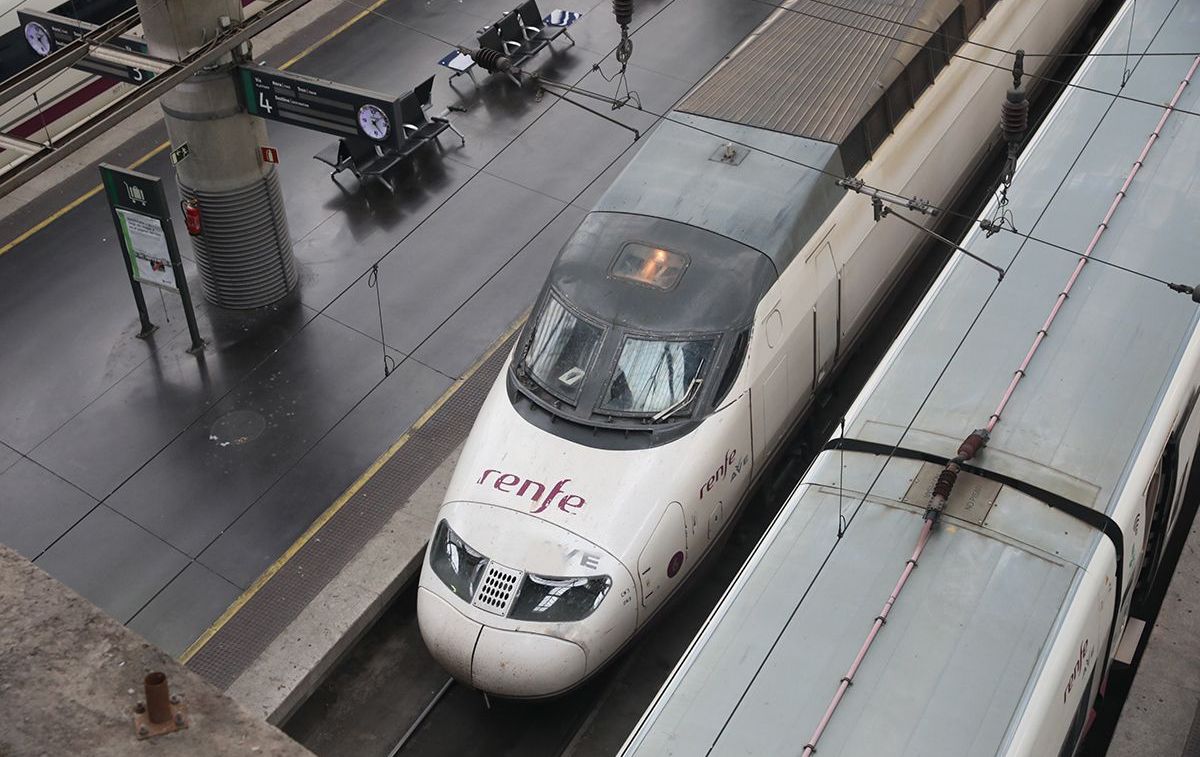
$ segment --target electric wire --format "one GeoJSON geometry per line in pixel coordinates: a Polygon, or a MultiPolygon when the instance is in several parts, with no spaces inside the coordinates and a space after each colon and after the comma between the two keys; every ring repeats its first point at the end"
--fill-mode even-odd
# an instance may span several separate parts
{"type": "MultiPolygon", "coordinates": [[[[933,382],[852,511],[842,532],[847,531],[874,490],[887,466],[892,460],[923,410],[951,366],[1003,282],[1000,278],[992,285],[991,289],[935,378],[933,382]]],[[[842,540],[840,535],[832,544],[756,669],[710,745],[706,753],[711,753],[773,653],[776,647],[842,540]]],[[[1094,138],[1118,101],[1115,97],[1105,109],[1080,147],[1067,170],[1043,206],[1031,228],[1035,230],[1043,219],[1094,138]]],[[[1024,239],[1005,268],[1008,272],[1020,257],[1030,239],[1024,239]]],[[[1161,31],[1161,25],[1155,33],[1155,38],[1161,31]]]]}
{"type": "MultiPolygon", "coordinates": [[[[823,175],[840,182],[851,182],[882,197],[886,202],[904,207],[920,204],[937,213],[962,219],[977,224],[981,221],[975,216],[877,187],[829,170],[755,145],[749,145],[715,131],[672,117],[669,112],[661,113],[645,107],[629,106],[648,115],[761,153],[777,159],[823,175]]],[[[1171,288],[1178,285],[1149,273],[1100,258],[1091,258],[1092,262],[1171,288]]],[[[1028,241],[1036,242],[1056,251],[1080,257],[1084,253],[1005,225],[1002,231],[1028,241]]],[[[609,96],[572,85],[541,78],[540,84],[565,88],[572,93],[606,102],[614,102],[609,96]]]]}

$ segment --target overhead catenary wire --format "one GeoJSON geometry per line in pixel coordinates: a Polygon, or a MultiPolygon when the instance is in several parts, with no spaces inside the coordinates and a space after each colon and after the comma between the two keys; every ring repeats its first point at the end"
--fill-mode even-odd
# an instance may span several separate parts
{"type": "MultiPolygon", "coordinates": [[[[750,145],[720,133],[642,106],[630,105],[634,109],[659,119],[747,148],[799,167],[821,174],[838,182],[846,189],[873,197],[878,197],[884,202],[911,210],[933,215],[943,214],[969,221],[974,224],[984,222],[975,216],[933,204],[919,198],[911,197],[889,190],[871,185],[855,177],[851,177],[754,145],[750,145]]],[[[1178,287],[1184,286],[1136,269],[1095,257],[1092,262],[1168,287],[1174,291],[1181,291],[1178,287]]],[[[1078,257],[1084,253],[1005,225],[1001,230],[1024,240],[1038,243],[1056,251],[1078,257]]],[[[614,101],[609,96],[562,82],[540,78],[541,86],[555,86],[575,94],[610,103],[614,101]]],[[[943,238],[942,241],[964,252],[968,251],[943,238]]],[[[927,232],[932,233],[929,229],[922,228],[927,232]]]]}

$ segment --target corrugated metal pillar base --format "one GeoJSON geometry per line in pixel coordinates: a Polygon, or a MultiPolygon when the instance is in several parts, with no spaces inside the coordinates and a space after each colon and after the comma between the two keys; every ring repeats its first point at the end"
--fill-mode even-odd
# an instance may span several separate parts
{"type": "Polygon", "coordinates": [[[201,211],[202,234],[192,237],[195,259],[201,274],[204,294],[209,303],[228,308],[249,309],[268,305],[285,297],[294,287],[297,280],[290,237],[277,172],[273,169],[259,180],[243,188],[219,192],[196,191],[180,182],[181,195],[198,203],[201,211]]]}

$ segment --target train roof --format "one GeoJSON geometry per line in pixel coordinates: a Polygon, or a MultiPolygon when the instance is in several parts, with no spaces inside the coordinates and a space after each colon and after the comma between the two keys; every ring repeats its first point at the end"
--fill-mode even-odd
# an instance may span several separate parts
{"type": "MultiPolygon", "coordinates": [[[[1197,305],[1156,282],[1095,262],[1088,264],[995,429],[985,453],[986,467],[1103,512],[1110,511],[1177,363],[1197,324],[1197,305]]],[[[997,274],[972,260],[955,257],[898,347],[892,350],[845,435],[892,445],[911,421],[903,445],[951,458],[965,435],[988,420],[1078,259],[1076,255],[1007,232],[987,237],[977,230],[963,241],[964,247],[1009,271],[992,296],[997,274]]],[[[1041,130],[1026,152],[1008,196],[1017,229],[1071,250],[1084,251],[1162,114],[1162,108],[1075,89],[1063,96],[1047,129],[1041,130]]],[[[1200,117],[1178,113],[1169,120],[1092,256],[1169,281],[1190,281],[1198,275],[1194,241],[1200,237],[1200,117]]],[[[1153,103],[1168,103],[1193,61],[1188,57],[1164,56],[1139,58],[1124,94],[1153,103]]],[[[1177,52],[1200,40],[1200,7],[1179,5],[1149,49],[1177,52]]],[[[1118,87],[1125,64],[1119,56],[1089,59],[1081,83],[1110,92],[1118,87]]],[[[1132,48],[1144,49],[1170,5],[1160,0],[1144,15],[1140,3],[1132,48]]],[[[1183,94],[1179,108],[1200,111],[1200,88],[1195,81],[1183,94]]],[[[1126,41],[1112,39],[1104,50],[1123,51],[1126,41]]]]}
{"type": "MultiPolygon", "coordinates": [[[[625,754],[763,754],[801,751],[913,547],[934,465],[856,453],[825,453],[810,470],[627,744],[625,754]],[[841,539],[837,535],[841,512],[853,518],[841,539]]],[[[990,755],[1002,752],[1056,631],[1066,600],[1101,538],[1098,532],[1008,486],[964,474],[944,520],[820,743],[820,754],[990,755]],[[992,506],[973,513],[980,492],[992,506]]],[[[1197,305],[1151,281],[1092,262],[1084,271],[977,463],[988,470],[1103,511],[1112,507],[1186,344],[1197,328],[1197,305]]],[[[874,376],[848,417],[847,436],[951,458],[965,435],[986,422],[1076,262],[1075,256],[1014,235],[972,233],[963,246],[1010,269],[998,288],[994,271],[957,254],[874,376]]],[[[1068,90],[1027,149],[1009,195],[1017,229],[1075,250],[1084,250],[1161,114],[1161,108],[1073,88],[1068,90]]],[[[1172,115],[1093,255],[1171,281],[1195,279],[1194,242],[1200,235],[1200,116],[1172,115]]],[[[1200,6],[1139,1],[1132,50],[1185,51],[1200,37],[1200,6]]],[[[1191,57],[1139,57],[1123,94],[1152,102],[1167,102],[1192,63],[1191,57]]],[[[1075,81],[1100,90],[1117,90],[1125,64],[1121,57],[1089,58],[1075,81]]],[[[1130,16],[1127,5],[1099,46],[1102,52],[1124,52],[1130,16]]],[[[1200,90],[1194,82],[1178,107],[1200,111],[1200,90]]]]}
{"type": "Polygon", "coordinates": [[[649,138],[646,145],[606,191],[596,206],[596,211],[651,216],[693,226],[729,238],[760,252],[770,260],[777,272],[782,272],[841,199],[843,192],[830,177],[796,164],[815,166],[840,176],[842,167],[835,147],[823,142],[673,111],[649,138]],[[724,159],[726,144],[733,150],[733,158],[724,159]]]}
{"type": "MultiPolygon", "coordinates": [[[[838,0],[836,4],[798,0],[768,17],[733,54],[698,85],[678,106],[682,111],[706,117],[771,130],[843,146],[894,83],[907,74],[906,68],[916,57],[930,54],[924,47],[934,35],[926,29],[938,29],[964,4],[959,0],[838,0]]],[[[946,34],[962,39],[980,18],[976,9],[968,15],[961,13],[946,34]]],[[[938,64],[921,61],[931,80],[938,64]]],[[[940,35],[931,41],[934,48],[946,43],[940,35]]]]}

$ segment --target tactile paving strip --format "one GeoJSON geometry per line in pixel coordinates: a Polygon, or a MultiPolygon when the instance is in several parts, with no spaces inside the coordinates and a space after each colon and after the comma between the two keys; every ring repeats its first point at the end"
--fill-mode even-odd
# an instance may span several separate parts
{"type": "Polygon", "coordinates": [[[408,441],[395,456],[388,460],[344,507],[275,574],[187,662],[188,667],[222,689],[228,688],[370,540],[380,531],[399,508],[466,437],[491,386],[508,355],[514,337],[509,337],[408,441]]]}

